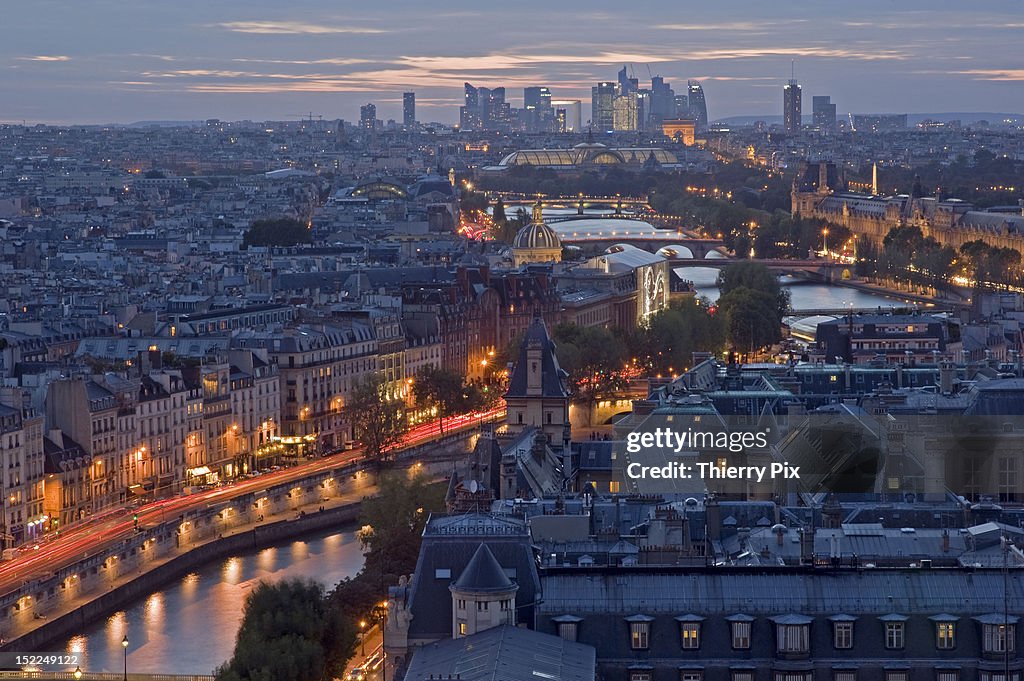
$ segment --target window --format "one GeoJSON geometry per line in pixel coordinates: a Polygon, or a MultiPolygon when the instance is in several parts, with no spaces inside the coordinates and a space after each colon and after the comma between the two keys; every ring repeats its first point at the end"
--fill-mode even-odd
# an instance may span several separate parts
{"type": "Polygon", "coordinates": [[[892,650],[904,649],[904,622],[885,622],[885,648],[892,650]]]}
{"type": "Polygon", "coordinates": [[[680,671],[680,681],[702,681],[702,672],[698,671],[680,671]]]}
{"type": "Polygon", "coordinates": [[[652,676],[650,672],[631,671],[629,675],[629,681],[652,681],[652,676]]]}
{"type": "Polygon", "coordinates": [[[781,624],[777,626],[777,644],[779,652],[796,653],[804,653],[809,652],[809,625],[800,624],[792,625],[781,624]]]}
{"type": "Polygon", "coordinates": [[[619,493],[620,489],[620,481],[609,481],[609,491],[611,494],[615,494],[619,493]]]}
{"type": "Polygon", "coordinates": [[[696,622],[681,622],[681,645],[683,649],[698,649],[700,646],[700,623],[696,622]]]}
{"type": "Polygon", "coordinates": [[[886,671],[885,676],[885,681],[907,681],[908,675],[907,671],[886,671]]]}
{"type": "Polygon", "coordinates": [[[733,671],[731,675],[731,681],[754,681],[754,672],[750,671],[733,671]]]}
{"type": "Polygon", "coordinates": [[[458,621],[458,631],[460,636],[464,636],[467,635],[467,623],[464,621],[458,621]]]}
{"type": "Polygon", "coordinates": [[[737,621],[731,623],[732,635],[732,648],[736,650],[745,650],[750,648],[751,623],[748,621],[737,621]]]}
{"type": "Polygon", "coordinates": [[[1008,680],[1004,672],[979,671],[979,681],[1020,681],[1020,674],[1017,672],[1010,673],[1008,680]]]}
{"type": "Polygon", "coordinates": [[[959,672],[954,670],[941,670],[936,672],[936,681],[959,681],[959,672]]]}
{"type": "Polygon", "coordinates": [[[630,641],[631,649],[636,650],[647,650],[649,647],[649,634],[650,622],[645,621],[643,622],[630,622],[630,641]]]}
{"type": "Polygon", "coordinates": [[[836,670],[833,675],[833,681],[857,681],[857,675],[856,671],[848,671],[844,670],[842,671],[836,670]]]}
{"type": "Polygon", "coordinates": [[[983,650],[987,653],[994,653],[1015,652],[1015,625],[993,624],[983,624],[983,650]]]}
{"type": "Polygon", "coordinates": [[[839,649],[849,649],[853,648],[853,622],[836,622],[833,624],[834,640],[834,648],[839,649]]]}
{"type": "Polygon", "coordinates": [[[774,672],[773,681],[812,681],[813,677],[813,672],[774,672]]]}
{"type": "Polygon", "coordinates": [[[936,648],[946,650],[955,648],[955,623],[951,622],[938,622],[936,625],[936,648]]]}
{"type": "Polygon", "coordinates": [[[444,568],[436,568],[435,571],[435,579],[451,579],[451,570],[444,568]]]}
{"type": "Polygon", "coordinates": [[[578,635],[578,622],[562,622],[558,624],[558,633],[559,637],[567,641],[576,642],[578,635]]]}

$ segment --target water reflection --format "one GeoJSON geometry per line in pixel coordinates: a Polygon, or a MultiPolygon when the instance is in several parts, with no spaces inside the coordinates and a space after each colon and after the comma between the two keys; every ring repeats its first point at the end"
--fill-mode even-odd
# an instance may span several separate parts
{"type": "Polygon", "coordinates": [[[364,560],[353,531],[335,532],[323,536],[238,555],[210,564],[86,629],[68,640],[65,650],[79,652],[84,671],[120,673],[123,669],[122,637],[129,636],[128,672],[143,673],[208,674],[230,656],[241,619],[245,598],[261,580],[275,581],[293,577],[317,580],[330,589],[342,579],[358,572],[364,560]]]}

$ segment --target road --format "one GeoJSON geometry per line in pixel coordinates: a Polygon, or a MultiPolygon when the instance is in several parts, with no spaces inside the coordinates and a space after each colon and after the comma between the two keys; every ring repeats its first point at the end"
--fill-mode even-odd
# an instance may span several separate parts
{"type": "MultiPolygon", "coordinates": [[[[344,451],[286,468],[230,483],[223,486],[190,494],[161,499],[134,508],[122,507],[100,514],[62,531],[58,537],[21,547],[17,557],[0,564],[0,593],[5,595],[16,590],[26,582],[74,563],[89,555],[130,537],[136,532],[133,514],[137,514],[140,527],[150,527],[194,510],[204,509],[213,503],[218,503],[352,463],[363,458],[362,449],[344,451]]],[[[453,416],[444,420],[445,434],[471,429],[486,421],[498,419],[505,413],[502,407],[485,412],[453,416]]],[[[412,428],[404,437],[399,449],[427,442],[440,434],[439,422],[435,421],[412,428]]]]}

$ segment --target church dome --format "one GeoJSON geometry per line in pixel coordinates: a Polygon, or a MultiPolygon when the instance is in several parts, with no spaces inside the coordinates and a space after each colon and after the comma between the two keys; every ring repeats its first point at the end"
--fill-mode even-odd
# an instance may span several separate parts
{"type": "Polygon", "coordinates": [[[544,223],[539,201],[533,211],[533,219],[531,223],[525,226],[518,231],[513,241],[513,248],[518,249],[561,249],[561,243],[557,235],[551,227],[544,223]]]}

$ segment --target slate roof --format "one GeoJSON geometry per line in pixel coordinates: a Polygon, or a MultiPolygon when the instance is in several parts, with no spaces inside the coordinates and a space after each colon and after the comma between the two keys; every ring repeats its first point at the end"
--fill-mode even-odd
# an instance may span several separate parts
{"type": "Polygon", "coordinates": [[[502,567],[488,548],[486,544],[480,544],[470,561],[462,571],[452,588],[460,591],[481,593],[506,591],[515,587],[505,574],[502,567]]]}
{"type": "Polygon", "coordinates": [[[405,677],[406,681],[423,681],[429,679],[459,679],[463,681],[522,681],[526,679],[546,679],[550,681],[593,681],[596,677],[596,649],[591,646],[567,641],[559,637],[507,625],[490,629],[467,637],[442,641],[420,648],[415,652],[405,677]]]}
{"type": "Polygon", "coordinates": [[[555,344],[548,335],[547,328],[540,316],[536,316],[526,332],[509,383],[509,387],[505,397],[527,397],[527,391],[529,366],[527,350],[533,343],[539,344],[542,350],[540,368],[542,375],[541,396],[545,397],[568,398],[568,393],[565,383],[567,373],[559,366],[555,353],[555,344]]]}

